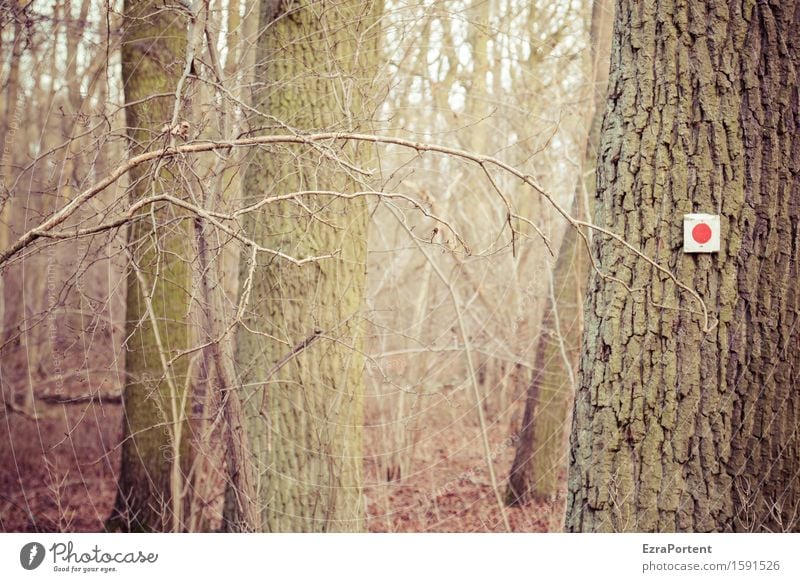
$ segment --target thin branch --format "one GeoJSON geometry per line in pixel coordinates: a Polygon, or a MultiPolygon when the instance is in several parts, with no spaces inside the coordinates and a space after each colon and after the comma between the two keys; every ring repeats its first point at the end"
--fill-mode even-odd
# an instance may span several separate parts
{"type": "MultiPolygon", "coordinates": [[[[432,152],[450,156],[474,163],[482,167],[490,164],[516,177],[539,193],[572,227],[577,229],[588,249],[589,243],[586,235],[580,227],[585,227],[603,233],[621,243],[632,252],[666,275],[681,289],[687,292],[699,303],[700,311],[696,313],[703,317],[703,331],[707,333],[714,329],[716,322],[710,325],[707,305],[696,291],[681,282],[668,270],[628,243],[621,237],[601,227],[574,218],[530,175],[497,158],[460,149],[388,136],[354,133],[329,132],[304,135],[279,135],[257,136],[232,140],[217,140],[201,141],[151,151],[135,156],[113,170],[107,177],[78,195],[70,202],[40,225],[28,231],[6,250],[0,253],[0,266],[4,265],[10,258],[66,220],[84,204],[121,178],[133,168],[154,160],[162,161],[187,154],[233,148],[285,144],[314,145],[320,142],[335,141],[351,141],[398,146],[415,150],[419,153],[432,152]]],[[[619,279],[604,273],[599,269],[590,252],[593,267],[603,278],[621,283],[629,291],[633,291],[619,279]]],[[[209,213],[203,210],[207,218],[211,220],[209,213]]]]}

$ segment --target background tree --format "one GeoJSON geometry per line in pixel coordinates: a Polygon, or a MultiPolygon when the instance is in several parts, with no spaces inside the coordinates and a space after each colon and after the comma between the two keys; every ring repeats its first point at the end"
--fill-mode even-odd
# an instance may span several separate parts
{"type": "MultiPolygon", "coordinates": [[[[118,452],[109,453],[108,444],[117,442],[121,426],[119,386],[123,378],[124,295],[120,283],[124,237],[107,230],[93,236],[42,245],[38,252],[21,255],[1,268],[4,301],[3,338],[0,342],[0,413],[7,411],[7,430],[0,437],[0,464],[11,468],[0,481],[0,521],[10,513],[31,521],[29,527],[66,530],[81,527],[77,512],[102,524],[114,502],[118,452]],[[47,491],[44,498],[51,499],[58,487],[67,504],[47,501],[49,509],[28,506],[26,493],[47,491]],[[25,462],[7,465],[15,455],[25,462]]],[[[0,237],[12,241],[71,202],[74,195],[106,172],[122,156],[124,127],[119,69],[119,26],[121,7],[105,14],[96,0],[40,2],[2,0],[0,11],[0,110],[3,120],[2,198],[5,203],[0,218],[0,237]]],[[[104,192],[62,224],[66,228],[94,225],[113,212],[111,206],[128,202],[122,189],[104,192]]]]}
{"type": "MultiPolygon", "coordinates": [[[[191,344],[189,300],[191,289],[191,229],[173,205],[153,204],[128,229],[128,244],[131,263],[127,277],[126,337],[127,343],[124,395],[124,427],[118,496],[110,526],[132,530],[183,530],[182,498],[189,458],[187,420],[189,397],[189,357],[185,352],[191,344]]],[[[126,105],[126,124],[133,154],[174,143],[187,101],[186,85],[187,17],[180,8],[168,9],[156,0],[126,0],[121,52],[122,75],[126,105]]],[[[151,165],[134,168],[130,174],[130,202],[164,192],[180,198],[184,185],[176,164],[160,160],[151,165]]]]}
{"type": "Polygon", "coordinates": [[[800,395],[795,388],[800,362],[800,298],[797,285],[800,176],[800,120],[797,102],[798,84],[800,5],[794,1],[725,2],[721,0],[646,3],[617,1],[608,108],[600,147],[595,222],[621,236],[696,287],[705,305],[675,286],[674,281],[612,241],[597,236],[593,247],[600,266],[631,289],[594,274],[590,283],[580,376],[572,429],[567,528],[573,531],[732,531],[797,530],[800,493],[798,438],[800,395]],[[682,253],[682,214],[694,212],[721,214],[722,245],[719,254],[682,253]]]}
{"type": "MultiPolygon", "coordinates": [[[[9,27],[13,29],[13,36],[11,40],[12,53],[9,61],[9,68],[4,89],[5,101],[2,110],[2,121],[0,121],[0,133],[2,137],[0,143],[0,186],[0,224],[5,228],[0,228],[0,248],[7,248],[10,243],[10,216],[11,204],[9,204],[11,175],[14,162],[14,150],[9,142],[11,137],[20,131],[19,124],[18,100],[19,88],[19,72],[25,41],[23,36],[25,20],[25,13],[23,8],[15,2],[3,17],[3,28],[9,27]]],[[[0,278],[0,343],[4,342],[7,336],[5,322],[5,286],[4,279],[0,278]]]]}
{"type": "MultiPolygon", "coordinates": [[[[524,414],[514,460],[510,471],[507,499],[513,505],[526,503],[533,499],[552,500],[561,489],[559,479],[567,464],[565,452],[571,409],[573,405],[583,326],[583,306],[590,265],[584,241],[572,225],[566,225],[555,266],[552,272],[539,334],[534,349],[534,366],[533,377],[527,392],[524,414]]],[[[584,112],[586,138],[571,213],[573,217],[586,220],[591,204],[588,193],[593,191],[595,183],[594,167],[602,117],[605,108],[613,17],[613,0],[595,0],[592,5],[590,29],[590,48],[586,60],[587,69],[584,112]]]]}
{"type": "MultiPolygon", "coordinates": [[[[366,268],[367,204],[364,198],[345,200],[335,193],[350,195],[368,188],[355,164],[370,163],[366,148],[323,144],[294,151],[259,150],[249,161],[244,181],[244,202],[251,204],[275,194],[309,192],[248,214],[242,227],[256,243],[302,260],[322,255],[334,255],[299,266],[278,256],[253,258],[247,250],[241,254],[240,289],[250,299],[237,338],[236,362],[242,381],[262,526],[267,531],[361,531],[364,517],[362,447],[363,401],[362,308],[366,268]]],[[[348,0],[275,2],[261,1],[261,36],[258,42],[256,84],[262,86],[252,100],[262,115],[252,123],[273,130],[352,130],[368,125],[380,87],[372,85],[378,69],[381,2],[348,0]]]]}
{"type": "MultiPolygon", "coordinates": [[[[444,443],[467,438],[463,445],[447,446],[450,463],[469,455],[478,475],[474,490],[494,501],[489,464],[500,477],[510,464],[513,447],[499,444],[518,430],[533,365],[533,353],[551,265],[536,228],[545,233],[557,249],[563,226],[551,213],[551,209],[519,182],[499,172],[493,177],[515,210],[526,219],[514,224],[517,234],[512,245],[506,213],[481,169],[436,156],[415,157],[415,152],[388,148],[381,156],[388,189],[409,193],[439,215],[449,217],[475,250],[470,257],[454,251],[452,237],[433,233],[436,224],[415,212],[381,203],[372,215],[368,277],[367,417],[377,420],[364,430],[372,452],[366,476],[375,484],[369,496],[382,507],[419,482],[429,482],[428,493],[446,487],[461,471],[445,470],[424,460],[439,455],[444,443]],[[426,253],[410,242],[408,228],[425,242],[426,253]],[[481,435],[486,431],[491,441],[488,461],[481,435]],[[479,404],[487,431],[480,427],[479,404]],[[474,399],[473,374],[480,394],[474,399]],[[409,168],[396,174],[387,168],[409,168]]],[[[499,156],[541,180],[559,201],[568,208],[585,140],[583,117],[587,36],[584,2],[514,1],[446,1],[429,3],[390,2],[386,12],[384,52],[392,84],[382,112],[394,134],[499,156]]],[[[402,511],[381,517],[382,527],[403,529],[437,514],[430,505],[416,503],[407,522],[402,511]]],[[[496,512],[485,523],[505,527],[496,512]]],[[[447,530],[447,521],[435,521],[429,527],[447,530]]]]}

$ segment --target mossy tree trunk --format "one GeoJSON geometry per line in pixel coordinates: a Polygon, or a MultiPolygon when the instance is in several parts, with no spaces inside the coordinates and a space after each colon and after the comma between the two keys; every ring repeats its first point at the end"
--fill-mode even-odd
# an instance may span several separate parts
{"type": "Polygon", "coordinates": [[[800,63],[800,2],[793,0],[728,1],[716,0],[641,2],[619,0],[617,4],[608,107],[599,154],[595,222],[619,234],[698,290],[710,311],[712,331],[704,331],[697,301],[656,270],[614,242],[596,235],[594,249],[602,269],[638,291],[630,294],[619,284],[593,276],[590,282],[580,374],[572,427],[567,526],[571,531],[729,531],[800,530],[800,457],[797,432],[800,425],[800,298],[797,285],[800,263],[800,130],[798,67],[800,63]],[[721,214],[722,250],[717,254],[682,253],[682,216],[694,212],[721,214]]]}
{"type": "MultiPolygon", "coordinates": [[[[586,246],[576,230],[568,224],[564,233],[550,284],[534,356],[534,375],[528,388],[522,425],[511,471],[506,499],[512,505],[524,504],[534,499],[551,500],[558,494],[560,473],[566,468],[568,424],[574,396],[583,325],[583,303],[587,286],[589,263],[586,246]]],[[[583,161],[572,207],[572,216],[585,221],[588,207],[585,192],[594,190],[594,166],[607,86],[613,16],[613,0],[595,0],[592,7],[589,59],[587,65],[586,134],[583,161]]]]}
{"type": "MultiPolygon", "coordinates": [[[[124,389],[124,428],[118,496],[109,527],[137,531],[183,530],[181,498],[188,461],[187,394],[188,357],[175,357],[190,346],[189,295],[191,291],[191,222],[181,218],[173,207],[159,205],[145,210],[149,217],[132,223],[128,232],[128,247],[133,260],[127,278],[126,336],[126,381],[124,389]]],[[[122,41],[122,72],[126,109],[126,122],[133,155],[152,147],[164,147],[172,138],[161,129],[171,124],[174,115],[176,87],[184,69],[187,37],[187,24],[184,11],[167,9],[159,0],[126,0],[124,6],[125,20],[122,41]]],[[[158,163],[148,166],[139,166],[130,172],[131,202],[158,193],[181,194],[183,187],[174,162],[158,163]]]]}
{"type": "MultiPolygon", "coordinates": [[[[361,348],[361,313],[366,267],[367,202],[362,198],[346,200],[329,195],[309,194],[247,214],[243,224],[247,235],[264,246],[300,259],[335,253],[335,257],[298,265],[261,252],[251,280],[250,251],[244,250],[240,271],[240,290],[251,289],[245,319],[237,334],[236,362],[241,381],[262,529],[269,531],[356,531],[363,528],[362,461],[363,358],[361,348]]],[[[371,98],[378,59],[380,2],[346,0],[277,2],[262,0],[257,76],[254,103],[259,110],[300,131],[325,130],[352,130],[366,127],[375,105],[371,98]]],[[[357,173],[332,159],[336,158],[362,165],[369,162],[368,149],[353,146],[323,145],[292,150],[259,150],[250,159],[244,181],[245,202],[251,203],[271,195],[318,189],[349,194],[365,189],[357,173]]],[[[229,504],[228,523],[238,521],[235,507],[229,504]]],[[[268,119],[254,119],[256,125],[274,124],[268,119]]]]}

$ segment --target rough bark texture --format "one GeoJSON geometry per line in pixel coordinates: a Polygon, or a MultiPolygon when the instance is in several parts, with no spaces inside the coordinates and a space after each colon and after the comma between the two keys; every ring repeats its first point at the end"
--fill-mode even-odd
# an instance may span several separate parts
{"type": "MultiPolygon", "coordinates": [[[[243,228],[257,242],[300,259],[335,252],[336,257],[298,266],[265,254],[259,254],[244,323],[237,335],[237,368],[241,377],[263,529],[270,531],[352,531],[363,529],[362,452],[363,365],[360,315],[365,281],[367,205],[364,199],[344,200],[326,195],[305,195],[299,199],[271,205],[247,216],[243,228]]],[[[258,109],[299,130],[355,129],[367,119],[374,104],[363,97],[370,94],[378,56],[379,3],[346,0],[274,2],[263,0],[261,18],[263,33],[259,40],[257,83],[266,86],[253,99],[258,109]]],[[[251,158],[243,185],[247,203],[267,196],[306,190],[323,190],[350,193],[365,189],[353,177],[353,172],[331,160],[331,155],[361,164],[368,160],[363,149],[325,145],[293,151],[259,151],[251,158]]],[[[240,271],[240,290],[248,287],[250,263],[243,259],[240,271]]],[[[257,119],[259,125],[272,122],[257,119]]]]}
{"type": "MultiPolygon", "coordinates": [[[[127,283],[126,336],[126,382],[124,390],[124,436],[117,502],[110,527],[140,531],[181,529],[171,492],[177,485],[173,462],[188,463],[185,391],[188,357],[177,358],[165,371],[156,336],[160,338],[166,362],[189,345],[188,309],[191,277],[188,241],[192,239],[188,221],[176,221],[174,208],[152,208],[151,219],[138,221],[129,228],[128,240],[133,259],[147,284],[143,286],[134,268],[129,271],[127,283]],[[146,303],[149,294],[157,328],[152,325],[146,303]],[[166,381],[168,374],[173,385],[166,381]]],[[[126,121],[134,155],[151,147],[162,147],[169,138],[160,129],[171,122],[175,100],[173,96],[184,66],[187,30],[185,18],[179,10],[166,10],[158,0],[126,0],[124,8],[126,18],[122,42],[122,71],[126,102],[135,104],[126,107],[126,121]]],[[[168,165],[158,171],[152,166],[138,166],[130,175],[132,200],[160,192],[177,193],[183,188],[172,167],[168,165]]]]}
{"type": "Polygon", "coordinates": [[[800,58],[800,2],[789,0],[729,2],[721,0],[638,2],[618,0],[608,105],[599,157],[596,222],[619,234],[696,288],[705,300],[716,328],[704,334],[697,302],[650,266],[612,241],[596,236],[595,252],[603,269],[639,291],[629,294],[619,284],[593,276],[590,282],[581,368],[572,429],[567,528],[574,531],[726,531],[799,530],[800,485],[797,431],[800,420],[800,341],[798,281],[800,204],[800,144],[797,65],[800,58]],[[682,215],[693,212],[721,213],[722,245],[720,254],[691,255],[682,253],[682,215]]]}
{"type": "MultiPolygon", "coordinates": [[[[567,225],[560,247],[535,349],[533,378],[528,388],[522,425],[511,471],[506,499],[511,505],[524,504],[534,499],[549,500],[556,496],[559,486],[559,476],[566,467],[567,429],[574,396],[583,327],[583,303],[587,285],[589,261],[583,240],[572,226],[567,225]]],[[[592,9],[589,57],[587,67],[586,132],[583,164],[578,173],[583,176],[594,167],[607,86],[613,14],[613,0],[595,0],[592,9]]],[[[579,178],[572,210],[573,217],[584,220],[586,215],[585,183],[579,178]]],[[[594,188],[594,173],[587,180],[594,188]]]]}

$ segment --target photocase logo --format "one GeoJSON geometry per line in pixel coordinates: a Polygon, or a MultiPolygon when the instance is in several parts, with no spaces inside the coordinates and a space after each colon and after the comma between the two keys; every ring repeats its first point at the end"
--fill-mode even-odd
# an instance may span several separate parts
{"type": "Polygon", "coordinates": [[[33,570],[40,566],[45,557],[45,549],[42,544],[35,542],[30,542],[23,546],[20,552],[20,562],[23,568],[27,570],[33,570]]]}

